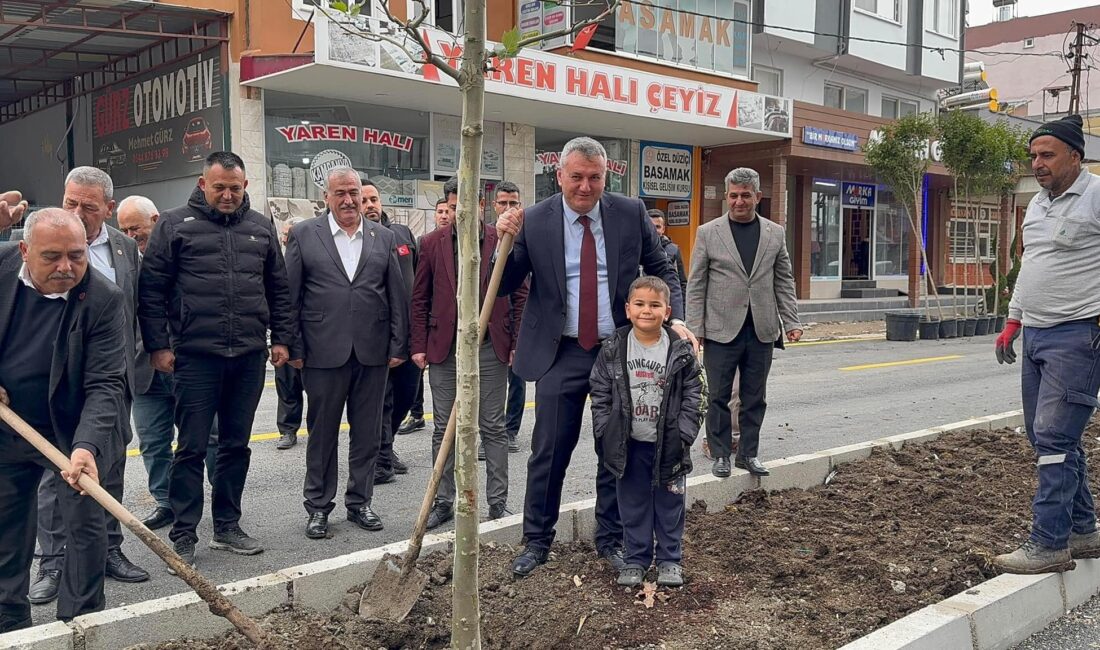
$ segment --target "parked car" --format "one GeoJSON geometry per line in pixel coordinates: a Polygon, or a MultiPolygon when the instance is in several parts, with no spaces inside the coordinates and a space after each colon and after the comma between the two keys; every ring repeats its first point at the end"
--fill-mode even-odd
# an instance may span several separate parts
{"type": "Polygon", "coordinates": [[[204,117],[196,117],[191,119],[183,135],[183,142],[182,151],[184,156],[190,160],[197,160],[205,157],[204,154],[208,153],[213,149],[212,136],[204,117]]]}
{"type": "Polygon", "coordinates": [[[114,142],[102,144],[98,153],[97,162],[97,166],[103,169],[108,169],[124,165],[127,158],[126,153],[114,142]]]}

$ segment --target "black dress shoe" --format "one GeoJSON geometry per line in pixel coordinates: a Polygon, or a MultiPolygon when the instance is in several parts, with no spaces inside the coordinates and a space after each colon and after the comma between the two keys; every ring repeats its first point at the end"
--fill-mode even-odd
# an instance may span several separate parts
{"type": "Polygon", "coordinates": [[[297,433],[282,433],[277,443],[276,448],[280,450],[285,450],[294,447],[297,443],[297,433]]]}
{"type": "Polygon", "coordinates": [[[106,565],[106,575],[111,578],[119,582],[132,583],[144,582],[150,578],[150,574],[145,570],[131,562],[123,553],[120,548],[108,549],[106,565]]]}
{"type": "Polygon", "coordinates": [[[347,514],[347,520],[368,531],[379,531],[383,529],[383,523],[379,516],[375,514],[369,505],[365,505],[354,509],[348,509],[347,514]]]}
{"type": "Polygon", "coordinates": [[[374,484],[377,485],[392,483],[396,481],[396,475],[394,471],[388,471],[381,469],[376,469],[374,477],[374,484]]]}
{"type": "Polygon", "coordinates": [[[412,433],[418,430],[423,429],[426,425],[424,418],[414,418],[410,416],[401,424],[397,431],[397,434],[404,435],[412,433]]]}
{"type": "Polygon", "coordinates": [[[426,523],[426,529],[431,530],[440,526],[454,518],[453,504],[441,501],[437,501],[433,506],[428,516],[426,523]]]}
{"type": "Polygon", "coordinates": [[[626,565],[622,549],[617,547],[605,547],[598,552],[599,556],[603,559],[617,572],[621,571],[626,565]]]}
{"type": "Polygon", "coordinates": [[[735,466],[738,468],[748,470],[752,475],[759,476],[766,476],[770,474],[769,470],[762,465],[756,457],[744,458],[737,457],[735,460],[735,466]]]}
{"type": "Polygon", "coordinates": [[[317,512],[310,514],[306,528],[306,536],[311,539],[322,539],[328,536],[328,514],[323,512],[317,512]]]}
{"type": "Polygon", "coordinates": [[[396,453],[391,452],[392,459],[391,462],[392,467],[395,474],[403,475],[408,473],[408,466],[404,462],[400,460],[396,453]]]}
{"type": "Polygon", "coordinates": [[[731,476],[731,469],[729,457],[719,457],[714,460],[712,469],[712,473],[715,477],[724,478],[731,476]]]}
{"type": "Polygon", "coordinates": [[[28,594],[30,603],[37,605],[46,604],[56,599],[58,595],[59,584],[61,577],[61,570],[46,570],[40,569],[36,580],[31,584],[28,594]]]}
{"type": "Polygon", "coordinates": [[[546,562],[549,554],[548,549],[544,549],[528,546],[514,560],[512,566],[513,573],[517,577],[526,577],[538,566],[546,562]]]}
{"type": "Polygon", "coordinates": [[[142,524],[151,530],[155,530],[170,525],[174,522],[174,514],[170,508],[158,506],[155,510],[142,521],[142,524]]]}

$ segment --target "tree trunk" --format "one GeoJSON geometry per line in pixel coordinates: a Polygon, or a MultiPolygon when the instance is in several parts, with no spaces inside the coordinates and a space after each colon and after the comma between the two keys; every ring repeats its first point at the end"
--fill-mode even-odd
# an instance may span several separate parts
{"type": "Polygon", "coordinates": [[[456,351],[457,390],[456,409],[456,516],[454,557],[451,648],[474,650],[481,648],[478,582],[479,538],[478,479],[477,447],[479,396],[479,343],[478,339],[480,242],[481,213],[479,200],[484,104],[484,72],[486,27],[485,0],[466,0],[465,5],[465,32],[460,85],[463,101],[460,162],[458,176],[459,201],[456,228],[458,235],[458,317],[456,351]]]}
{"type": "MultiPolygon", "coordinates": [[[[956,265],[951,261],[953,290],[952,293],[952,308],[954,317],[958,318],[958,274],[956,265]]],[[[954,214],[954,219],[958,219],[960,195],[959,197],[959,190],[958,177],[954,176],[953,180],[954,184],[954,191],[952,199],[952,211],[954,214]]],[[[948,229],[948,260],[953,260],[953,239],[950,226],[950,220],[949,218],[948,229]]]]}

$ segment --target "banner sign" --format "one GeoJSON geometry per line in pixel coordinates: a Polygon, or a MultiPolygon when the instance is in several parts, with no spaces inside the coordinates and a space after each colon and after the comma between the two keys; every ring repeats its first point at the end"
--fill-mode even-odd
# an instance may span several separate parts
{"type": "Polygon", "coordinates": [[[276,131],[289,143],[320,141],[343,142],[358,142],[386,147],[407,152],[411,151],[413,144],[413,137],[389,131],[370,128],[335,124],[298,124],[294,125],[276,127],[276,131]]]}
{"type": "Polygon", "coordinates": [[[859,135],[852,133],[842,132],[808,126],[803,126],[802,143],[810,145],[831,148],[854,152],[859,150],[859,135]]]}
{"type": "Polygon", "coordinates": [[[691,199],[692,189],[693,148],[689,146],[643,141],[640,144],[640,158],[641,162],[639,196],[651,198],[691,199]]]}
{"type": "Polygon", "coordinates": [[[207,154],[224,148],[223,129],[223,79],[219,52],[215,49],[186,59],[169,70],[146,74],[91,94],[93,165],[109,173],[115,186],[126,186],[201,174],[207,154]]]}
{"type": "Polygon", "coordinates": [[[670,227],[677,226],[686,226],[690,224],[690,202],[686,201],[675,201],[667,203],[666,216],[666,225],[670,227]]]}
{"type": "MultiPolygon", "coordinates": [[[[678,124],[689,121],[694,124],[791,137],[791,99],[666,76],[559,55],[534,49],[523,49],[516,58],[492,58],[485,72],[487,94],[529,99],[541,102],[666,120],[678,124]]],[[[315,17],[316,27],[315,62],[455,87],[457,83],[434,66],[411,58],[396,43],[404,43],[408,52],[416,52],[419,46],[408,39],[398,27],[387,22],[361,16],[356,18],[330,18],[319,13],[315,17]],[[395,42],[365,39],[360,31],[367,31],[395,42]]],[[[424,29],[422,34],[431,49],[453,66],[459,66],[463,47],[452,35],[433,29],[424,29]]],[[[487,48],[494,49],[495,43],[487,43],[487,48]]]]}
{"type": "Polygon", "coordinates": [[[844,206],[867,207],[875,207],[876,187],[872,184],[868,184],[844,182],[842,185],[842,198],[844,206]]]}

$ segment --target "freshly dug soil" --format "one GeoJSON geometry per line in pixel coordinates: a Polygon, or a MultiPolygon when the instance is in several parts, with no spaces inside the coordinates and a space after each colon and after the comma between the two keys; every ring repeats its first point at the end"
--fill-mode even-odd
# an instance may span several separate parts
{"type": "MultiPolygon", "coordinates": [[[[1034,457],[1024,435],[1008,430],[949,434],[930,444],[909,446],[899,452],[876,451],[870,459],[842,466],[827,486],[769,494],[754,490],[730,505],[694,503],[689,512],[684,542],[685,588],[657,590],[648,608],[640,591],[615,586],[615,576],[586,543],[556,544],[551,561],[524,580],[513,580],[509,565],[518,548],[484,544],[480,567],[483,646],[487,648],[624,648],[725,649],[836,648],[920,608],[969,588],[993,576],[987,558],[1020,545],[1030,526],[1030,502],[1035,486],[1034,457]]],[[[360,620],[354,613],[359,594],[350,592],[338,611],[325,613],[285,607],[272,611],[259,622],[271,635],[295,649],[447,648],[450,630],[450,557],[437,552],[420,563],[433,579],[410,615],[401,625],[360,620]]],[[[158,646],[159,650],[235,650],[251,647],[235,631],[213,641],[175,641],[158,646]]],[[[1100,427],[1094,420],[1087,435],[1086,449],[1095,450],[1100,427]]]]}

